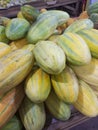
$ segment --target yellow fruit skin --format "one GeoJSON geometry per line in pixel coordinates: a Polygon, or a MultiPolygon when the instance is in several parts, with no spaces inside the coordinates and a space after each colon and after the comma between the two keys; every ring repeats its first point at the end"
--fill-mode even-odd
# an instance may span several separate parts
{"type": "Polygon", "coordinates": [[[9,44],[12,50],[14,50],[21,49],[23,46],[28,44],[28,40],[27,42],[26,38],[23,38],[15,41],[13,41],[9,44]]]}
{"type": "Polygon", "coordinates": [[[60,35],[57,39],[56,41],[58,45],[62,48],[66,55],[67,59],[67,60],[70,64],[77,65],[81,65],[79,66],[86,64],[88,64],[91,60],[91,54],[89,49],[86,43],[83,39],[84,38],[81,38],[78,34],[69,32],[67,32],[63,35],[60,35]]]}
{"type": "Polygon", "coordinates": [[[23,49],[23,51],[21,48],[20,50],[16,50],[11,52],[5,56],[3,56],[0,60],[0,69],[1,67],[0,72],[0,95],[6,92],[12,88],[16,86],[21,82],[24,80],[24,79],[28,74],[31,70],[34,62],[34,57],[31,51],[23,49]]]}
{"type": "Polygon", "coordinates": [[[21,11],[20,10],[17,14],[17,18],[21,18],[25,19],[24,16],[23,16],[21,11]]]}
{"type": "Polygon", "coordinates": [[[66,67],[60,74],[56,75],[52,75],[51,77],[52,85],[54,89],[55,92],[59,98],[63,101],[68,103],[72,103],[76,101],[78,96],[78,91],[79,89],[77,77],[76,78],[74,71],[73,73],[72,69],[67,66],[66,67]]]}
{"type": "Polygon", "coordinates": [[[8,45],[4,43],[0,42],[0,58],[4,56],[5,55],[6,55],[11,52],[11,47],[8,45]]]}
{"type": "Polygon", "coordinates": [[[65,68],[66,64],[65,65],[66,61],[66,57],[63,51],[59,46],[54,43],[55,42],[50,41],[46,40],[48,41],[41,41],[36,44],[34,48],[33,53],[37,63],[43,70],[49,74],[58,74],[65,68]]]}
{"type": "Polygon", "coordinates": [[[89,117],[94,117],[98,115],[98,101],[97,97],[95,93],[90,87],[89,85],[84,82],[85,81],[80,80],[79,83],[79,93],[77,101],[73,104],[75,108],[83,114],[89,117]]]}
{"type": "Polygon", "coordinates": [[[89,64],[81,66],[76,66],[70,65],[72,69],[73,69],[77,76],[78,77],[87,83],[91,85],[96,86],[97,90],[98,88],[98,59],[92,58],[91,62],[89,64]]]}
{"type": "Polygon", "coordinates": [[[4,17],[3,17],[1,15],[0,20],[1,25],[6,26],[7,26],[7,24],[12,20],[10,18],[4,17]]]}
{"type": "Polygon", "coordinates": [[[33,54],[33,50],[35,46],[32,44],[26,44],[28,45],[24,45],[22,48],[22,49],[31,51],[33,54]]]}
{"type": "Polygon", "coordinates": [[[36,103],[40,103],[46,100],[49,94],[51,89],[50,76],[41,69],[39,68],[30,73],[28,77],[27,78],[25,86],[25,92],[28,98],[32,101],[36,103]]]}
{"type": "Polygon", "coordinates": [[[90,50],[92,57],[98,58],[98,30],[94,29],[91,29],[87,30],[80,30],[78,33],[84,40],[87,44],[90,50]]]}

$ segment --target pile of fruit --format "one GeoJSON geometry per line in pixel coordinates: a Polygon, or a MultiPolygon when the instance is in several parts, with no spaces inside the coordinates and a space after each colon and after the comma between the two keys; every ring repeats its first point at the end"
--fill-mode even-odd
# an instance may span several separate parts
{"type": "Polygon", "coordinates": [[[0,0],[0,9],[8,8],[12,6],[18,5],[22,5],[29,2],[38,1],[36,0],[0,0]]]}
{"type": "MultiPolygon", "coordinates": [[[[46,107],[55,119],[63,121],[67,121],[71,116],[71,105],[78,111],[86,116],[90,117],[94,117],[98,115],[98,56],[98,30],[94,29],[94,25],[93,20],[89,19],[89,15],[86,14],[84,19],[82,14],[79,18],[72,20],[67,12],[62,11],[58,10],[47,10],[45,9],[39,10],[29,5],[24,5],[18,13],[16,18],[11,19],[4,17],[0,17],[0,76],[0,130],[21,130],[23,125],[26,130],[42,130],[45,124],[46,120],[46,107]],[[16,118],[16,112],[18,111],[21,122],[16,118]]],[[[94,7],[98,9],[98,7],[94,7]]]]}

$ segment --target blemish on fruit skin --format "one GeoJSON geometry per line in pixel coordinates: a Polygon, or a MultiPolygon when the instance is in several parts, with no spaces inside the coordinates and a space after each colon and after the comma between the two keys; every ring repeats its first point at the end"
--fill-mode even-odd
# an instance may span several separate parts
{"type": "Polygon", "coordinates": [[[19,60],[16,60],[17,63],[19,60]]]}

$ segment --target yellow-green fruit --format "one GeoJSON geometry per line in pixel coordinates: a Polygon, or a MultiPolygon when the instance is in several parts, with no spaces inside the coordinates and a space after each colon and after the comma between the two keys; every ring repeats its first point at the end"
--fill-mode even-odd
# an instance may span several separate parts
{"type": "Polygon", "coordinates": [[[22,48],[22,49],[31,51],[33,54],[33,50],[35,46],[32,44],[26,44],[28,45],[24,45],[22,48]]]}
{"type": "Polygon", "coordinates": [[[17,18],[21,18],[25,19],[24,16],[23,16],[21,11],[20,10],[17,14],[17,18]]]}
{"type": "Polygon", "coordinates": [[[18,40],[12,41],[9,45],[11,46],[12,50],[22,49],[21,48],[23,47],[25,47],[23,46],[28,44],[28,40],[27,42],[26,38],[23,38],[18,40]]]}
{"type": "Polygon", "coordinates": [[[54,89],[55,92],[59,98],[65,102],[70,103],[72,103],[76,101],[78,96],[78,92],[79,88],[78,89],[79,85],[78,87],[78,81],[76,77],[74,71],[73,73],[72,69],[67,66],[60,74],[56,75],[52,75],[51,77],[52,85],[54,89]]]}
{"type": "Polygon", "coordinates": [[[58,36],[61,36],[58,34],[54,34],[52,35],[47,39],[50,41],[54,41],[52,42],[57,43],[58,36]]]}
{"type": "Polygon", "coordinates": [[[1,59],[0,57],[0,68],[1,66],[0,75],[0,94],[2,94],[8,91],[19,84],[20,83],[22,82],[29,73],[31,70],[34,63],[34,57],[31,51],[24,49],[20,49],[13,51],[9,53],[5,56],[4,55],[1,59]]]}
{"type": "Polygon", "coordinates": [[[64,35],[59,36],[57,40],[57,44],[62,48],[65,53],[67,57],[67,61],[72,64],[75,65],[81,65],[88,64],[91,60],[91,54],[89,49],[86,43],[79,35],[74,33],[68,32],[69,33],[65,33],[64,35]]]}
{"type": "Polygon", "coordinates": [[[0,58],[6,55],[11,52],[11,47],[8,45],[4,43],[0,42],[0,58]]]}
{"type": "Polygon", "coordinates": [[[1,25],[0,26],[0,42],[9,43],[10,40],[8,39],[5,33],[5,27],[1,25]]]}
{"type": "Polygon", "coordinates": [[[71,65],[72,68],[78,77],[88,83],[88,84],[96,86],[98,89],[98,59],[92,58],[91,62],[89,64],[81,66],[73,66],[71,65]]]}
{"type": "Polygon", "coordinates": [[[44,105],[44,103],[35,103],[31,101],[26,97],[25,97],[19,109],[19,111],[20,117],[24,126],[26,130],[42,130],[43,126],[44,127],[46,119],[46,115],[44,105]]]}
{"type": "Polygon", "coordinates": [[[82,30],[92,29],[94,27],[94,23],[92,22],[93,21],[87,18],[85,19],[80,19],[75,21],[71,24],[69,25],[71,26],[69,26],[65,29],[64,34],[66,34],[66,32],[72,32],[76,33],[82,30]]]}
{"type": "Polygon", "coordinates": [[[23,17],[29,21],[30,22],[34,22],[36,20],[40,13],[40,11],[36,8],[31,5],[22,5],[20,9],[23,17]]]}
{"type": "Polygon", "coordinates": [[[66,64],[66,57],[63,51],[59,46],[54,43],[55,42],[50,41],[46,40],[48,41],[41,41],[36,44],[33,51],[37,64],[46,72],[50,74],[58,74],[65,68],[66,64]]]}
{"type": "Polygon", "coordinates": [[[51,86],[50,80],[50,76],[45,72],[41,69],[39,68],[37,69],[36,69],[31,72],[27,78],[25,85],[25,92],[28,98],[32,101],[36,103],[39,103],[45,101],[48,96],[50,92],[51,86]]]}
{"type": "Polygon", "coordinates": [[[46,101],[45,102],[48,109],[53,116],[58,119],[64,121],[69,119],[71,115],[70,105],[67,104],[58,98],[54,91],[51,91],[51,92],[48,97],[46,101]]]}
{"type": "Polygon", "coordinates": [[[27,40],[30,42],[28,43],[35,44],[40,41],[45,40],[47,40],[53,33],[54,35],[54,32],[57,27],[57,23],[58,23],[56,18],[53,16],[52,15],[50,19],[50,17],[46,18],[46,16],[44,19],[44,17],[40,19],[35,21],[35,22],[31,27],[28,32],[27,36],[27,40]]]}
{"type": "Polygon", "coordinates": [[[7,17],[2,17],[1,15],[0,20],[0,24],[4,26],[8,26],[7,25],[11,20],[11,19],[7,17]]]}
{"type": "Polygon", "coordinates": [[[90,88],[90,86],[83,81],[81,80],[79,80],[79,93],[77,101],[73,104],[75,108],[83,114],[89,117],[94,117],[98,115],[98,101],[97,96],[96,96],[94,91],[90,88]]]}
{"type": "Polygon", "coordinates": [[[90,50],[93,57],[98,58],[98,30],[94,29],[89,29],[91,30],[82,30],[77,33],[84,39],[88,46],[90,50]]]}

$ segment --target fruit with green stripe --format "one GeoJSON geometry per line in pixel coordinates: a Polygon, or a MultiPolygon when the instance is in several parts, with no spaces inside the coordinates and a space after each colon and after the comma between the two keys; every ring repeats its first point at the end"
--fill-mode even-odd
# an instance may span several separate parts
{"type": "Polygon", "coordinates": [[[79,19],[81,20],[77,20],[74,22],[69,26],[65,29],[64,34],[67,32],[75,32],[75,33],[81,30],[87,29],[91,29],[94,28],[94,23],[89,19],[79,19]]]}
{"type": "Polygon", "coordinates": [[[69,15],[66,11],[56,10],[48,10],[42,13],[38,16],[37,20],[50,18],[51,20],[51,16],[53,16],[57,19],[58,25],[59,26],[65,23],[66,23],[70,16],[69,15]]]}
{"type": "Polygon", "coordinates": [[[72,69],[67,66],[66,67],[60,74],[56,75],[52,75],[51,78],[52,85],[54,89],[55,92],[59,98],[63,101],[68,103],[72,103],[76,101],[78,96],[78,92],[79,88],[78,89],[79,85],[78,87],[78,82],[77,78],[75,74],[72,70],[72,69]]]}
{"type": "Polygon", "coordinates": [[[94,23],[94,24],[98,24],[98,13],[92,13],[89,17],[94,23]]]}
{"type": "Polygon", "coordinates": [[[24,18],[28,20],[30,22],[34,22],[36,20],[40,13],[40,11],[34,7],[30,5],[25,5],[21,6],[21,12],[24,18]]]}
{"type": "Polygon", "coordinates": [[[0,26],[0,42],[3,42],[8,44],[10,41],[7,37],[5,33],[5,27],[1,25],[0,26]]]}
{"type": "Polygon", "coordinates": [[[27,20],[20,18],[13,18],[7,25],[5,31],[7,38],[11,40],[17,40],[22,38],[25,37],[26,34],[30,26],[29,22],[27,20]]]}
{"type": "Polygon", "coordinates": [[[43,126],[44,127],[46,119],[46,115],[44,105],[43,103],[34,103],[31,101],[26,97],[25,97],[19,109],[19,114],[23,124],[26,130],[42,130],[43,126]]]}
{"type": "Polygon", "coordinates": [[[90,86],[83,81],[81,80],[79,80],[79,94],[77,100],[73,105],[78,111],[85,115],[89,117],[96,117],[98,114],[98,101],[97,97],[95,93],[90,87],[90,86]]]}
{"type": "Polygon", "coordinates": [[[87,11],[87,12],[89,16],[93,13],[98,13],[98,2],[96,2],[92,3],[92,4],[88,6],[87,11]]]}
{"type": "Polygon", "coordinates": [[[33,50],[34,56],[38,65],[41,68],[46,72],[49,74],[58,74],[65,68],[66,64],[66,57],[63,51],[58,45],[51,41],[47,41],[49,40],[45,41],[41,41],[36,44],[33,50]]]}
{"type": "Polygon", "coordinates": [[[1,58],[0,59],[0,65],[2,69],[1,68],[0,75],[0,94],[2,94],[8,91],[19,84],[20,83],[24,80],[31,70],[33,66],[34,62],[34,57],[32,53],[29,49],[25,48],[27,49],[20,49],[13,51],[12,51],[6,55],[1,58]]]}
{"type": "Polygon", "coordinates": [[[54,32],[57,27],[58,23],[57,24],[57,19],[53,16],[52,15],[50,19],[50,17],[37,20],[33,25],[32,23],[32,25],[28,32],[27,36],[28,42],[32,44],[36,44],[38,42],[42,40],[46,40],[47,39],[53,34],[54,34],[54,32]]]}
{"type": "Polygon", "coordinates": [[[90,50],[93,57],[98,58],[98,30],[94,29],[89,29],[91,30],[82,30],[79,32],[78,33],[85,41],[87,44],[90,50]]]}
{"type": "Polygon", "coordinates": [[[58,98],[58,96],[54,93],[56,92],[52,91],[51,92],[48,97],[46,101],[45,102],[46,105],[51,114],[56,118],[60,120],[65,121],[69,119],[71,115],[70,105],[67,104],[58,98]]]}
{"type": "Polygon", "coordinates": [[[94,58],[92,58],[91,62],[88,64],[82,66],[78,66],[70,65],[70,66],[73,70],[77,76],[78,77],[84,81],[91,85],[96,86],[97,90],[98,88],[98,77],[97,79],[98,75],[98,59],[94,58]]]}
{"type": "Polygon", "coordinates": [[[81,65],[88,64],[91,60],[91,56],[90,51],[86,43],[83,39],[84,38],[81,38],[78,34],[67,32],[69,33],[65,33],[64,35],[59,36],[57,40],[57,44],[62,48],[66,55],[67,59],[68,62],[75,65],[81,65]]]}
{"type": "Polygon", "coordinates": [[[45,101],[49,94],[51,89],[50,76],[40,68],[36,68],[38,69],[34,69],[28,76],[26,80],[25,87],[25,92],[28,98],[32,101],[36,103],[40,103],[44,101],[45,101]]]}

